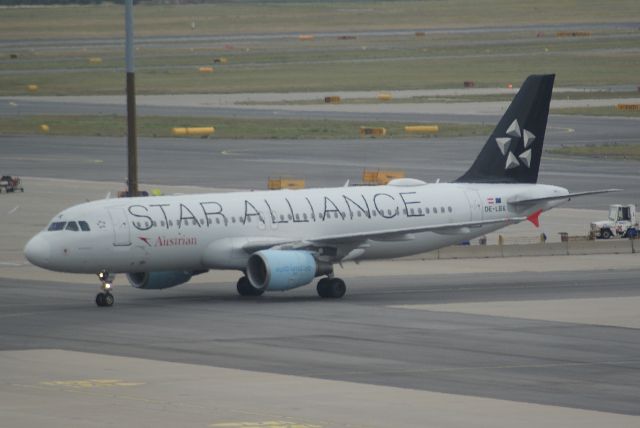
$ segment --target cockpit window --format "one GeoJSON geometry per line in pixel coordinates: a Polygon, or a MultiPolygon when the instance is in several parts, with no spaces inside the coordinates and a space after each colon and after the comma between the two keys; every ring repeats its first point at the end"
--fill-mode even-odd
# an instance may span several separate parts
{"type": "Polygon", "coordinates": [[[78,231],[79,229],[77,223],[74,221],[70,221],[72,222],[68,222],[66,227],[65,230],[78,231]]]}
{"type": "Polygon", "coordinates": [[[90,228],[87,222],[85,221],[78,221],[79,225],[82,231],[90,231],[90,228]]]}
{"type": "Polygon", "coordinates": [[[59,231],[64,229],[66,224],[66,222],[52,222],[47,230],[50,231],[59,231]]]}

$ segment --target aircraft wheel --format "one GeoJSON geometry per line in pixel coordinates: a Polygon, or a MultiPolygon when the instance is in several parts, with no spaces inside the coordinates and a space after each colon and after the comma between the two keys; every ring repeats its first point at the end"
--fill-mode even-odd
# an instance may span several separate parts
{"type": "Polygon", "coordinates": [[[612,234],[610,230],[608,229],[604,229],[603,231],[602,229],[601,235],[603,239],[607,239],[611,238],[612,234]]]}
{"type": "Polygon", "coordinates": [[[97,306],[101,307],[105,306],[105,297],[104,293],[98,293],[96,296],[95,301],[97,306]]]}
{"type": "Polygon", "coordinates": [[[323,298],[327,298],[329,297],[329,293],[328,289],[330,284],[330,279],[328,278],[323,278],[318,281],[316,289],[319,296],[323,298]]]}
{"type": "Polygon", "coordinates": [[[114,301],[114,297],[113,295],[109,293],[105,293],[104,300],[104,306],[109,307],[110,307],[113,305],[114,301]]]}
{"type": "Polygon", "coordinates": [[[245,275],[238,280],[237,285],[237,290],[240,296],[259,296],[264,293],[264,289],[257,289],[252,286],[245,275]]]}
{"type": "Polygon", "coordinates": [[[317,291],[319,296],[323,298],[335,298],[333,299],[341,298],[345,295],[346,291],[346,284],[342,279],[338,278],[323,278],[318,282],[317,287],[317,291]]]}

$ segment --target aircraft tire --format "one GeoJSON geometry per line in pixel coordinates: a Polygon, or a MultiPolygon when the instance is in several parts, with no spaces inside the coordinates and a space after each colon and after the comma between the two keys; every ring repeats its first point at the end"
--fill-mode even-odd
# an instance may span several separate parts
{"type": "Polygon", "coordinates": [[[329,291],[330,279],[328,278],[323,278],[318,281],[316,289],[318,294],[321,298],[326,298],[330,297],[329,295],[329,291]]]}
{"type": "Polygon", "coordinates": [[[333,278],[330,282],[329,291],[330,289],[330,297],[335,299],[341,298],[345,295],[346,291],[346,284],[342,279],[338,278],[333,278]]]}
{"type": "Polygon", "coordinates": [[[95,301],[97,306],[101,307],[105,306],[105,297],[104,293],[98,293],[96,296],[95,301]]]}
{"type": "Polygon", "coordinates": [[[114,301],[114,297],[113,295],[109,293],[105,293],[104,298],[104,306],[110,307],[113,305],[114,301]]]}
{"type": "Polygon", "coordinates": [[[346,284],[342,279],[338,278],[323,278],[318,282],[317,287],[317,291],[319,296],[323,298],[332,298],[336,299],[341,298],[345,295],[346,291],[346,284]]]}
{"type": "Polygon", "coordinates": [[[260,290],[253,287],[245,275],[238,280],[237,285],[237,290],[240,296],[246,297],[249,296],[260,296],[265,292],[261,288],[260,290]]]}

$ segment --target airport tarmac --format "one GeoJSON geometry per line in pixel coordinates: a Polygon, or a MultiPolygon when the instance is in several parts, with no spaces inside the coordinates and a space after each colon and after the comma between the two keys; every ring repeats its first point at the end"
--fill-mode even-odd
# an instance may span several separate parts
{"type": "MultiPolygon", "coordinates": [[[[62,207],[114,193],[125,185],[124,138],[28,136],[0,138],[4,152],[0,164],[25,178],[25,193],[0,195],[0,415],[8,426],[107,426],[310,427],[456,427],[517,426],[634,427],[640,425],[640,318],[637,310],[640,293],[638,254],[467,260],[393,261],[345,265],[338,273],[347,280],[348,294],[340,301],[319,300],[313,286],[247,299],[236,296],[234,272],[205,274],[180,287],[155,292],[130,288],[122,276],[117,277],[114,308],[98,308],[92,303],[99,284],[93,276],[56,274],[26,264],[20,249],[62,207]]],[[[416,140],[261,141],[141,139],[141,180],[168,193],[265,187],[266,176],[304,176],[309,186],[341,185],[348,179],[357,182],[363,167],[402,168],[409,175],[429,181],[455,179],[472,163],[485,138],[431,139],[416,140]]],[[[541,217],[555,238],[560,228],[580,234],[591,220],[605,217],[608,203],[640,200],[637,162],[543,156],[540,180],[576,191],[621,186],[624,192],[581,199],[541,217]]],[[[606,140],[637,141],[637,120],[552,116],[545,146],[606,140]]],[[[538,232],[526,224],[504,231],[511,236],[538,232]]],[[[282,112],[320,117],[327,112],[282,112]]],[[[242,114],[274,114],[266,110],[248,109],[242,114]]],[[[175,114],[176,109],[149,106],[157,111],[175,114]]],[[[471,115],[481,121],[494,116],[471,115]]],[[[203,114],[212,110],[192,108],[203,114]]]]}
{"type": "MultiPolygon", "coordinates": [[[[127,285],[123,275],[116,279],[114,308],[97,308],[92,301],[99,284],[93,275],[67,275],[44,271],[26,263],[21,253],[22,244],[62,207],[117,191],[119,183],[27,177],[25,193],[1,195],[0,292],[0,413],[8,426],[124,426],[296,427],[479,426],[637,426],[640,420],[640,318],[636,309],[640,298],[638,254],[468,260],[392,261],[346,265],[336,272],[348,281],[348,294],[343,300],[329,302],[318,298],[313,286],[248,299],[238,298],[235,289],[236,272],[208,273],[183,286],[161,291],[138,290],[127,285]]],[[[558,228],[599,211],[560,209],[547,214],[558,228]]],[[[188,193],[215,190],[198,187],[162,186],[166,192],[188,193]]]]}
{"type": "MultiPolygon", "coordinates": [[[[485,138],[434,138],[420,139],[284,140],[221,140],[215,139],[139,138],[140,181],[160,185],[192,185],[221,188],[265,189],[268,177],[287,177],[305,178],[307,187],[341,186],[348,180],[353,184],[360,183],[363,168],[401,169],[409,176],[429,182],[454,180],[468,169],[484,144],[485,138]]],[[[3,173],[22,176],[126,182],[126,150],[124,138],[39,136],[2,136],[0,140],[3,150],[0,166],[3,173]]],[[[542,158],[539,182],[563,186],[574,192],[598,189],[621,188],[621,192],[593,196],[572,201],[568,208],[606,209],[612,203],[640,203],[640,175],[637,161],[612,159],[564,157],[546,154],[542,158]]],[[[550,130],[545,143],[545,148],[556,147],[567,142],[573,133],[554,128],[550,130]]]]}

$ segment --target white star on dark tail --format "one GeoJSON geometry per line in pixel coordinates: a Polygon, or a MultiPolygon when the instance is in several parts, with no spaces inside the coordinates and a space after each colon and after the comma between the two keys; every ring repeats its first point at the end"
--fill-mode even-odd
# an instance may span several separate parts
{"type": "Polygon", "coordinates": [[[519,155],[519,159],[527,166],[528,169],[530,167],[531,159],[531,150],[529,149],[519,155]]]}
{"type": "Polygon", "coordinates": [[[535,138],[535,135],[529,131],[525,129],[523,133],[524,149],[528,149],[530,145],[534,142],[535,138]]]}
{"type": "Polygon", "coordinates": [[[512,137],[517,138],[521,138],[520,127],[517,121],[517,119],[515,119],[509,127],[506,132],[506,134],[512,137]]]}
{"type": "Polygon", "coordinates": [[[507,137],[499,137],[495,138],[496,144],[503,155],[507,156],[505,163],[505,170],[516,168],[520,166],[520,162],[528,168],[531,166],[531,157],[532,155],[530,147],[537,137],[531,132],[525,129],[521,129],[516,118],[511,124],[506,131],[507,137]],[[510,151],[510,148],[517,148],[519,139],[523,141],[523,145],[525,150],[516,157],[514,153],[510,151]],[[512,144],[515,140],[516,144],[512,144]]]}
{"type": "Polygon", "coordinates": [[[511,143],[511,139],[510,138],[506,138],[502,137],[504,138],[496,138],[496,144],[497,142],[499,148],[503,155],[506,155],[509,149],[511,143]]]}
{"type": "Polygon", "coordinates": [[[518,160],[516,158],[513,154],[514,153],[509,152],[506,162],[505,169],[510,169],[515,168],[519,166],[518,160]]]}

